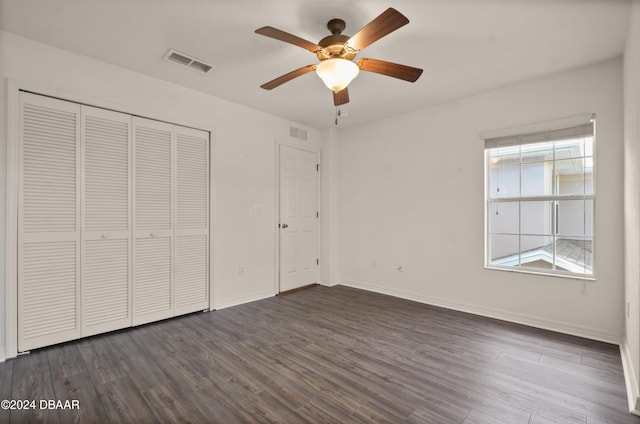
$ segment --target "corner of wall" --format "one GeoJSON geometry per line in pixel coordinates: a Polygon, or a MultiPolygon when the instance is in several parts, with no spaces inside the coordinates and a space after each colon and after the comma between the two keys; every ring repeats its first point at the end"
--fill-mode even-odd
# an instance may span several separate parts
{"type": "Polygon", "coordinates": [[[213,310],[219,310],[255,301],[264,299],[278,295],[274,290],[270,289],[271,290],[262,291],[255,293],[224,299],[216,301],[214,305],[210,308],[213,310]]]}
{"type": "Polygon", "coordinates": [[[620,350],[622,362],[629,409],[630,413],[640,416],[640,396],[638,384],[634,376],[636,375],[634,369],[633,363],[626,339],[626,337],[620,345],[620,350]]]}
{"type": "Polygon", "coordinates": [[[640,306],[640,268],[637,261],[637,255],[640,250],[640,219],[638,212],[640,205],[640,175],[637,171],[637,163],[640,158],[640,85],[637,81],[637,74],[640,69],[640,44],[638,36],[640,32],[640,0],[634,0],[631,7],[629,27],[624,54],[624,74],[623,78],[624,100],[624,146],[625,168],[624,172],[625,232],[625,301],[627,310],[632,311],[625,321],[625,336],[620,348],[630,412],[640,416],[640,338],[639,334],[640,324],[639,312],[640,306]]]}

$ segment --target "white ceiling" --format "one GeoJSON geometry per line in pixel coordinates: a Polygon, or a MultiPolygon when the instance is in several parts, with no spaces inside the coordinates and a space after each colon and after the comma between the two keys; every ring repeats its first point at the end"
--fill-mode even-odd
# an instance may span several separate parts
{"type": "Polygon", "coordinates": [[[420,109],[513,83],[612,58],[622,54],[630,6],[627,0],[355,0],[348,1],[318,0],[0,0],[0,29],[184,86],[317,128],[332,126],[335,112],[331,93],[316,75],[309,73],[271,91],[258,88],[261,84],[299,67],[317,63],[315,55],[301,48],[255,34],[254,29],[269,25],[315,42],[327,35],[326,22],[335,17],[346,20],[345,34],[351,35],[387,8],[394,7],[409,18],[410,23],[363,50],[357,57],[369,57],[424,68],[423,76],[415,84],[363,71],[349,87],[351,102],[341,108],[349,114],[339,125],[348,126],[420,109]],[[210,74],[204,75],[162,60],[167,51],[172,48],[217,66],[210,74]]]}

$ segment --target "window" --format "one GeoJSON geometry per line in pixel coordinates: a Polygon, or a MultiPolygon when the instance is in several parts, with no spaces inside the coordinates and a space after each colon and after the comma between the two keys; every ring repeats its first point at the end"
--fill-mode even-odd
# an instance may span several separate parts
{"type": "Polygon", "coordinates": [[[594,178],[594,123],[588,123],[572,127],[541,132],[485,139],[486,172],[486,267],[539,273],[576,276],[586,278],[593,277],[594,205],[595,201],[594,178]]]}

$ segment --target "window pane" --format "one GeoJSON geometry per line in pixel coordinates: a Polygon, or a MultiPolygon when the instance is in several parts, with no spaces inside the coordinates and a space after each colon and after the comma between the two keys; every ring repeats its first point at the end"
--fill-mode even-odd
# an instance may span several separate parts
{"type": "Polygon", "coordinates": [[[500,202],[498,203],[492,203],[490,210],[490,232],[493,234],[499,233],[506,234],[519,234],[519,202],[500,202]]]}
{"type": "Polygon", "coordinates": [[[509,165],[516,165],[520,163],[520,146],[508,146],[510,147],[505,147],[493,149],[489,150],[489,161],[491,167],[495,167],[509,165]]]}
{"type": "Polygon", "coordinates": [[[587,169],[587,158],[576,158],[574,159],[562,160],[556,161],[555,167],[556,169],[556,181],[558,193],[562,195],[583,194],[592,194],[593,190],[592,165],[591,169],[587,169]]]}
{"type": "Polygon", "coordinates": [[[554,142],[546,142],[544,143],[538,143],[526,145],[521,146],[522,162],[536,162],[551,161],[554,159],[553,154],[554,142]]]}
{"type": "Polygon", "coordinates": [[[522,164],[521,189],[521,196],[534,196],[549,195],[553,194],[552,188],[553,177],[553,161],[548,161],[546,162],[541,162],[522,164]]]}
{"type": "Polygon", "coordinates": [[[553,251],[552,242],[553,238],[550,236],[521,236],[521,266],[526,267],[530,267],[544,269],[552,269],[553,265],[553,251]]]}
{"type": "Polygon", "coordinates": [[[593,166],[594,166],[592,157],[585,157],[585,194],[591,195],[594,194],[593,179],[593,166]]]}
{"type": "Polygon", "coordinates": [[[557,141],[555,144],[555,159],[558,160],[570,158],[576,158],[585,156],[584,147],[584,139],[573,139],[571,140],[567,140],[557,141]]]}
{"type": "Polygon", "coordinates": [[[585,200],[561,200],[557,202],[558,206],[556,222],[556,234],[565,237],[584,237],[586,233],[585,217],[586,218],[585,200]]]}
{"type": "Polygon", "coordinates": [[[520,195],[520,165],[506,165],[504,166],[491,167],[490,184],[490,198],[516,197],[520,195]]]}
{"type": "Polygon", "coordinates": [[[520,232],[525,235],[552,235],[552,202],[548,201],[526,201],[521,203],[520,212],[520,219],[521,225],[520,232]]]}
{"type": "Polygon", "coordinates": [[[585,137],[584,141],[585,143],[585,156],[590,157],[594,156],[593,155],[593,137],[585,137]]]}
{"type": "Polygon", "coordinates": [[[593,222],[594,204],[594,200],[585,200],[585,236],[589,238],[593,238],[593,222]]]}
{"type": "Polygon", "coordinates": [[[584,238],[557,238],[555,242],[556,258],[555,262],[556,269],[579,273],[592,273],[592,240],[584,238]]]}
{"type": "Polygon", "coordinates": [[[512,235],[492,234],[490,237],[490,264],[495,265],[517,266],[519,263],[519,257],[518,253],[519,247],[519,235],[512,235]]]}

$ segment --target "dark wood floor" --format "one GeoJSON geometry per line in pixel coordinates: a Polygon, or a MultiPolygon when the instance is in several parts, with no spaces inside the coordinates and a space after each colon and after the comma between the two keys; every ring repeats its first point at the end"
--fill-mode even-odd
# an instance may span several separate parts
{"type": "Polygon", "coordinates": [[[80,410],[0,411],[0,422],[174,423],[183,422],[206,423],[264,422],[393,423],[535,424],[552,423],[601,424],[640,423],[640,418],[628,414],[619,349],[615,346],[437,308],[400,299],[344,287],[316,288],[209,313],[201,313],[39,350],[0,364],[0,399],[55,400],[79,400],[80,410]]]}

